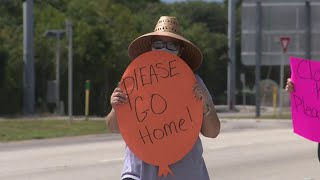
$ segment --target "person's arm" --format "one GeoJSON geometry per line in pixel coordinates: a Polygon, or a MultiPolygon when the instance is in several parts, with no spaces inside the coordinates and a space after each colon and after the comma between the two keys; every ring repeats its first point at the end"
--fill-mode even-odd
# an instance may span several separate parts
{"type": "Polygon", "coordinates": [[[111,111],[110,112],[107,116],[106,118],[106,122],[107,126],[111,132],[115,133],[119,133],[120,132],[119,130],[118,123],[115,110],[115,106],[116,106],[119,104],[127,103],[128,102],[127,95],[126,96],[118,86],[113,92],[110,98],[110,103],[112,107],[111,111]]]}
{"type": "Polygon", "coordinates": [[[211,102],[208,102],[205,109],[203,117],[202,127],[201,128],[201,132],[204,136],[212,138],[214,138],[218,136],[220,132],[220,121],[218,117],[213,103],[211,99],[211,102]]]}
{"type": "Polygon", "coordinates": [[[208,90],[205,85],[201,79],[198,75],[197,76],[196,74],[197,84],[194,90],[196,98],[198,99],[202,99],[203,105],[203,119],[201,129],[201,134],[205,136],[206,137],[213,138],[217,137],[220,132],[220,121],[217,115],[212,98],[208,90]]]}
{"type": "Polygon", "coordinates": [[[119,129],[117,120],[115,111],[112,107],[112,109],[108,115],[107,114],[106,120],[107,126],[112,133],[118,133],[120,132],[119,129]]]}

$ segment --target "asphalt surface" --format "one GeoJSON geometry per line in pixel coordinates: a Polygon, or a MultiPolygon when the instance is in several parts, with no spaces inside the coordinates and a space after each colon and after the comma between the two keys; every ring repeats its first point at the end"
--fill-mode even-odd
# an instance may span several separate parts
{"type": "MultiPolygon", "coordinates": [[[[222,129],[220,135],[215,139],[210,139],[201,137],[203,143],[204,151],[203,155],[206,162],[209,174],[211,179],[224,180],[312,180],[320,179],[320,163],[318,162],[316,152],[317,144],[309,141],[293,133],[292,128],[291,120],[279,120],[235,119],[233,120],[221,118],[222,129]]],[[[125,145],[120,135],[112,134],[104,134],[100,135],[95,135],[75,137],[23,141],[19,142],[0,143],[0,180],[54,180],[58,179],[65,180],[73,179],[82,180],[115,180],[119,179],[123,163],[124,147],[125,145]]]]}

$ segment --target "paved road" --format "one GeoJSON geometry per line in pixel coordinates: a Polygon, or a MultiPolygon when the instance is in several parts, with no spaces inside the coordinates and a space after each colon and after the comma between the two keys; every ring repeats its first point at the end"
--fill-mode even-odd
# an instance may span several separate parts
{"type": "MultiPolygon", "coordinates": [[[[316,180],[320,180],[320,164],[317,159],[316,152],[317,144],[306,140],[292,133],[291,124],[290,120],[282,121],[276,121],[272,120],[268,121],[244,120],[238,121],[222,120],[222,132],[217,139],[213,139],[202,138],[204,149],[204,156],[211,179],[222,180],[308,180],[312,179],[316,180]]],[[[109,135],[89,136],[70,138],[62,138],[46,140],[39,140],[25,141],[17,143],[0,143],[0,180],[67,180],[71,179],[82,180],[118,180],[123,161],[123,154],[124,144],[119,135],[109,135]]]]}

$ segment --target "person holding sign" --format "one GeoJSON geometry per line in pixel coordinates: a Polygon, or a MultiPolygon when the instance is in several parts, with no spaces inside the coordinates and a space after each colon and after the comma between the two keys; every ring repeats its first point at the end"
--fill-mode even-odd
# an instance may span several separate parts
{"type": "MultiPolygon", "coordinates": [[[[217,115],[212,98],[202,79],[198,75],[194,73],[201,65],[203,56],[199,48],[181,35],[178,22],[176,17],[168,16],[162,16],[158,21],[153,32],[141,36],[136,39],[129,45],[128,54],[131,60],[138,61],[144,58],[151,63],[150,57],[166,56],[173,59],[179,59],[166,62],[153,64],[131,71],[135,74],[128,78],[122,79],[110,97],[110,101],[112,108],[106,119],[107,124],[111,132],[122,134],[125,140],[126,139],[121,129],[119,118],[122,115],[117,112],[123,104],[127,107],[135,106],[135,102],[144,102],[142,97],[138,96],[134,101],[129,97],[132,91],[137,90],[156,82],[164,81],[160,77],[178,77],[179,72],[177,70],[180,58],[182,59],[192,74],[195,83],[190,88],[194,101],[198,102],[203,112],[200,112],[200,116],[195,117],[201,117],[199,129],[195,142],[190,151],[181,159],[173,164],[169,164],[172,171],[169,171],[171,175],[159,176],[158,171],[158,167],[143,161],[127,145],[125,149],[125,157],[123,170],[121,180],[151,180],[155,179],[164,180],[209,180],[209,176],[207,170],[204,160],[202,156],[203,150],[201,141],[199,137],[199,130],[204,137],[216,138],[220,132],[220,121],[217,115]],[[126,87],[126,80],[131,79],[134,88],[129,93],[126,87]],[[150,78],[148,82],[143,82],[146,75],[142,76],[144,70],[149,69],[150,78]],[[140,76],[135,73],[140,71],[140,76]]],[[[169,138],[169,135],[177,135],[181,132],[186,132],[196,124],[191,124],[192,118],[191,107],[186,107],[183,113],[187,115],[182,119],[176,121],[172,120],[160,128],[152,130],[146,126],[139,132],[141,136],[141,144],[147,145],[161,143],[161,138],[165,136],[169,138]],[[187,123],[189,118],[190,128],[187,123]]],[[[157,114],[166,110],[167,106],[166,100],[158,94],[152,94],[151,99],[151,107],[153,98],[158,100],[157,107],[157,111],[152,108],[144,111],[138,116],[134,117],[140,122],[144,123],[150,112],[157,114]]],[[[185,88],[180,91],[188,91],[185,88]]],[[[179,108],[175,111],[180,113],[179,108]]],[[[172,147],[178,149],[180,147],[172,147]]],[[[157,149],[161,152],[163,150],[157,149]]]]}
{"type": "MultiPolygon", "coordinates": [[[[290,93],[294,91],[294,85],[291,79],[292,78],[288,78],[287,80],[286,87],[286,91],[290,93]]],[[[318,159],[320,163],[320,143],[318,143],[318,159]]]]}

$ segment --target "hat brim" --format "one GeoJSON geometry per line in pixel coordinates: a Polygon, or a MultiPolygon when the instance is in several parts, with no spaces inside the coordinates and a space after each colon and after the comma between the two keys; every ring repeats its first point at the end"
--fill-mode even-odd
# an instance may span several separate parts
{"type": "Polygon", "coordinates": [[[151,43],[152,37],[157,36],[164,36],[174,38],[181,41],[183,48],[183,49],[182,53],[180,57],[186,62],[193,71],[199,68],[202,62],[203,56],[199,48],[192,43],[190,41],[183,37],[174,33],[168,32],[156,31],[158,32],[153,32],[143,35],[132,41],[128,48],[128,55],[131,60],[133,60],[140,55],[146,52],[151,51],[152,44],[151,43]]]}

